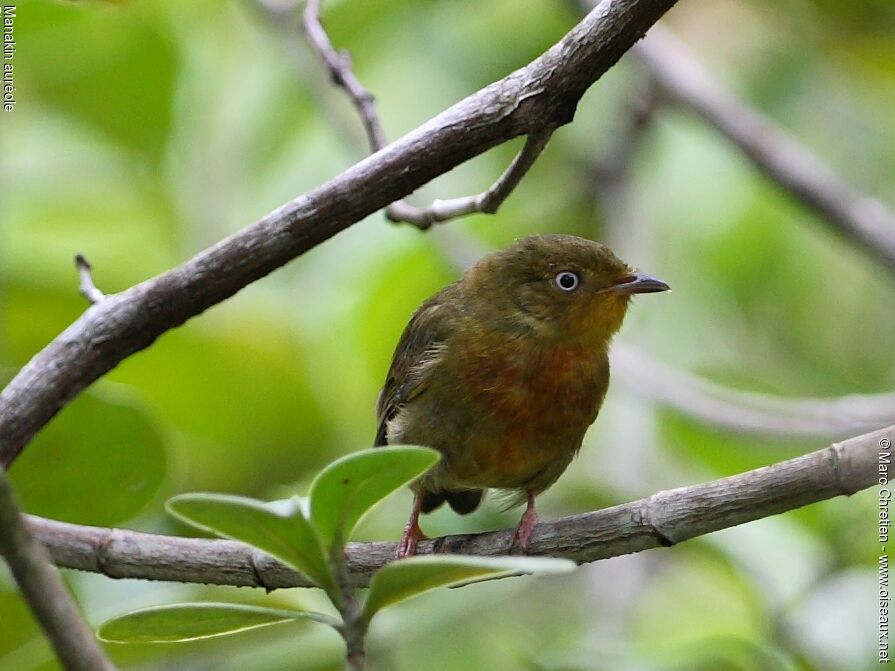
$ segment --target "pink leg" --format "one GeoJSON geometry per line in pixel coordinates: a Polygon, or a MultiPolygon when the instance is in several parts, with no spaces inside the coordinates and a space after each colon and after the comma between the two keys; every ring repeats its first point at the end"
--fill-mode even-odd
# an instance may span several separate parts
{"type": "Polygon", "coordinates": [[[515,531],[510,547],[510,553],[513,553],[515,549],[520,554],[526,554],[533,530],[538,520],[538,516],[535,507],[535,494],[530,489],[527,493],[527,506],[515,531]]]}
{"type": "Polygon", "coordinates": [[[418,542],[427,538],[420,528],[418,523],[421,506],[421,498],[420,494],[415,494],[410,517],[406,525],[401,539],[396,552],[396,558],[400,559],[412,556],[416,554],[418,542]]]}

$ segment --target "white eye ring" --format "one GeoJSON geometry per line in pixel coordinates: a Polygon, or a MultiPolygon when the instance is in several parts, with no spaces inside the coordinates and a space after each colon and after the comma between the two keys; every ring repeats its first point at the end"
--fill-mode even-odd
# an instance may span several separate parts
{"type": "Polygon", "coordinates": [[[556,286],[561,290],[565,292],[571,292],[578,288],[580,281],[578,274],[571,271],[562,271],[557,274],[554,279],[556,286]]]}

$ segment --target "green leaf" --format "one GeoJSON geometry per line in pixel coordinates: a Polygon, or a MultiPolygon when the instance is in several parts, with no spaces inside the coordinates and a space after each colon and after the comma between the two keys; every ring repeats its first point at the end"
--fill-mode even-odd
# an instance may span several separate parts
{"type": "Polygon", "coordinates": [[[310,519],[324,546],[335,552],[348,538],[364,514],[386,496],[425,472],[439,460],[439,454],[430,448],[411,446],[392,446],[375,448],[353,453],[330,464],[315,478],[310,487],[310,519]]]}
{"type": "Polygon", "coordinates": [[[300,497],[267,503],[250,498],[218,494],[196,493],[177,496],[169,500],[167,506],[169,512],[190,524],[220,536],[249,544],[267,553],[304,574],[321,587],[326,589],[332,586],[331,574],[319,540],[302,511],[300,497]]]}
{"type": "Polygon", "coordinates": [[[164,478],[167,462],[164,436],[139,395],[124,386],[101,383],[97,388],[77,398],[59,414],[21,455],[10,472],[10,478],[27,512],[66,521],[99,526],[120,524],[136,515],[156,494],[164,478]]]}
{"type": "MultiPolygon", "coordinates": [[[[307,354],[288,323],[264,302],[246,300],[230,313],[213,315],[203,325],[189,324],[154,344],[159,360],[154,364],[132,356],[112,372],[111,379],[137,386],[181,434],[189,436],[189,491],[250,491],[260,483],[308,481],[340,452],[333,452],[333,428],[325,419],[320,401],[310,387],[307,354]],[[178,385],[170,385],[170,379],[178,379],[178,385]]],[[[169,265],[165,260],[154,267],[169,265]]],[[[125,253],[114,258],[128,258],[125,253]]]]}
{"type": "Polygon", "coordinates": [[[103,624],[96,634],[103,641],[123,643],[174,642],[188,641],[230,634],[251,629],[299,619],[310,619],[332,625],[338,625],[338,621],[324,614],[319,613],[266,608],[241,604],[219,603],[183,603],[145,608],[133,611],[112,619],[103,624]]]}
{"type": "Polygon", "coordinates": [[[362,616],[368,623],[374,614],[383,608],[439,587],[453,585],[485,577],[497,577],[515,574],[548,574],[569,572],[575,568],[575,563],[567,559],[532,557],[485,557],[454,555],[427,555],[400,560],[386,565],[373,576],[362,616]]]}

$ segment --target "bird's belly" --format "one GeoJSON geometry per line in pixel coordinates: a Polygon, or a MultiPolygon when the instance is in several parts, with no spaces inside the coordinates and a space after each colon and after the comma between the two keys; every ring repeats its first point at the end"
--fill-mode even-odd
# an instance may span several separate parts
{"type": "Polygon", "coordinates": [[[498,488],[546,488],[563,472],[579,448],[586,429],[593,421],[603,398],[608,380],[608,367],[598,357],[582,349],[561,349],[534,360],[527,360],[523,366],[497,358],[478,370],[476,377],[467,380],[468,397],[471,402],[469,411],[481,418],[473,431],[464,436],[465,445],[452,455],[450,470],[457,481],[468,486],[498,488]]]}
{"type": "Polygon", "coordinates": [[[510,489],[536,487],[537,483],[544,481],[546,485],[553,482],[566,467],[580,445],[580,438],[584,430],[572,437],[556,435],[544,436],[542,440],[532,441],[530,436],[522,428],[510,427],[495,439],[491,437],[470,440],[465,451],[466,458],[455,464],[454,470],[459,482],[476,487],[510,489]]]}

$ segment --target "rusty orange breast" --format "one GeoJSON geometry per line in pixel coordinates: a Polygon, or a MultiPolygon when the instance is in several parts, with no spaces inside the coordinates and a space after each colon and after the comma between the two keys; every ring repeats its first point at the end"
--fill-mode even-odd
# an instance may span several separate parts
{"type": "Polygon", "coordinates": [[[477,472],[478,485],[505,488],[525,487],[558,463],[561,472],[578,449],[585,430],[593,422],[609,381],[605,353],[575,342],[528,348],[522,342],[516,346],[493,348],[477,356],[477,365],[462,370],[463,386],[474,408],[487,420],[479,423],[481,429],[466,447],[477,472]]]}

